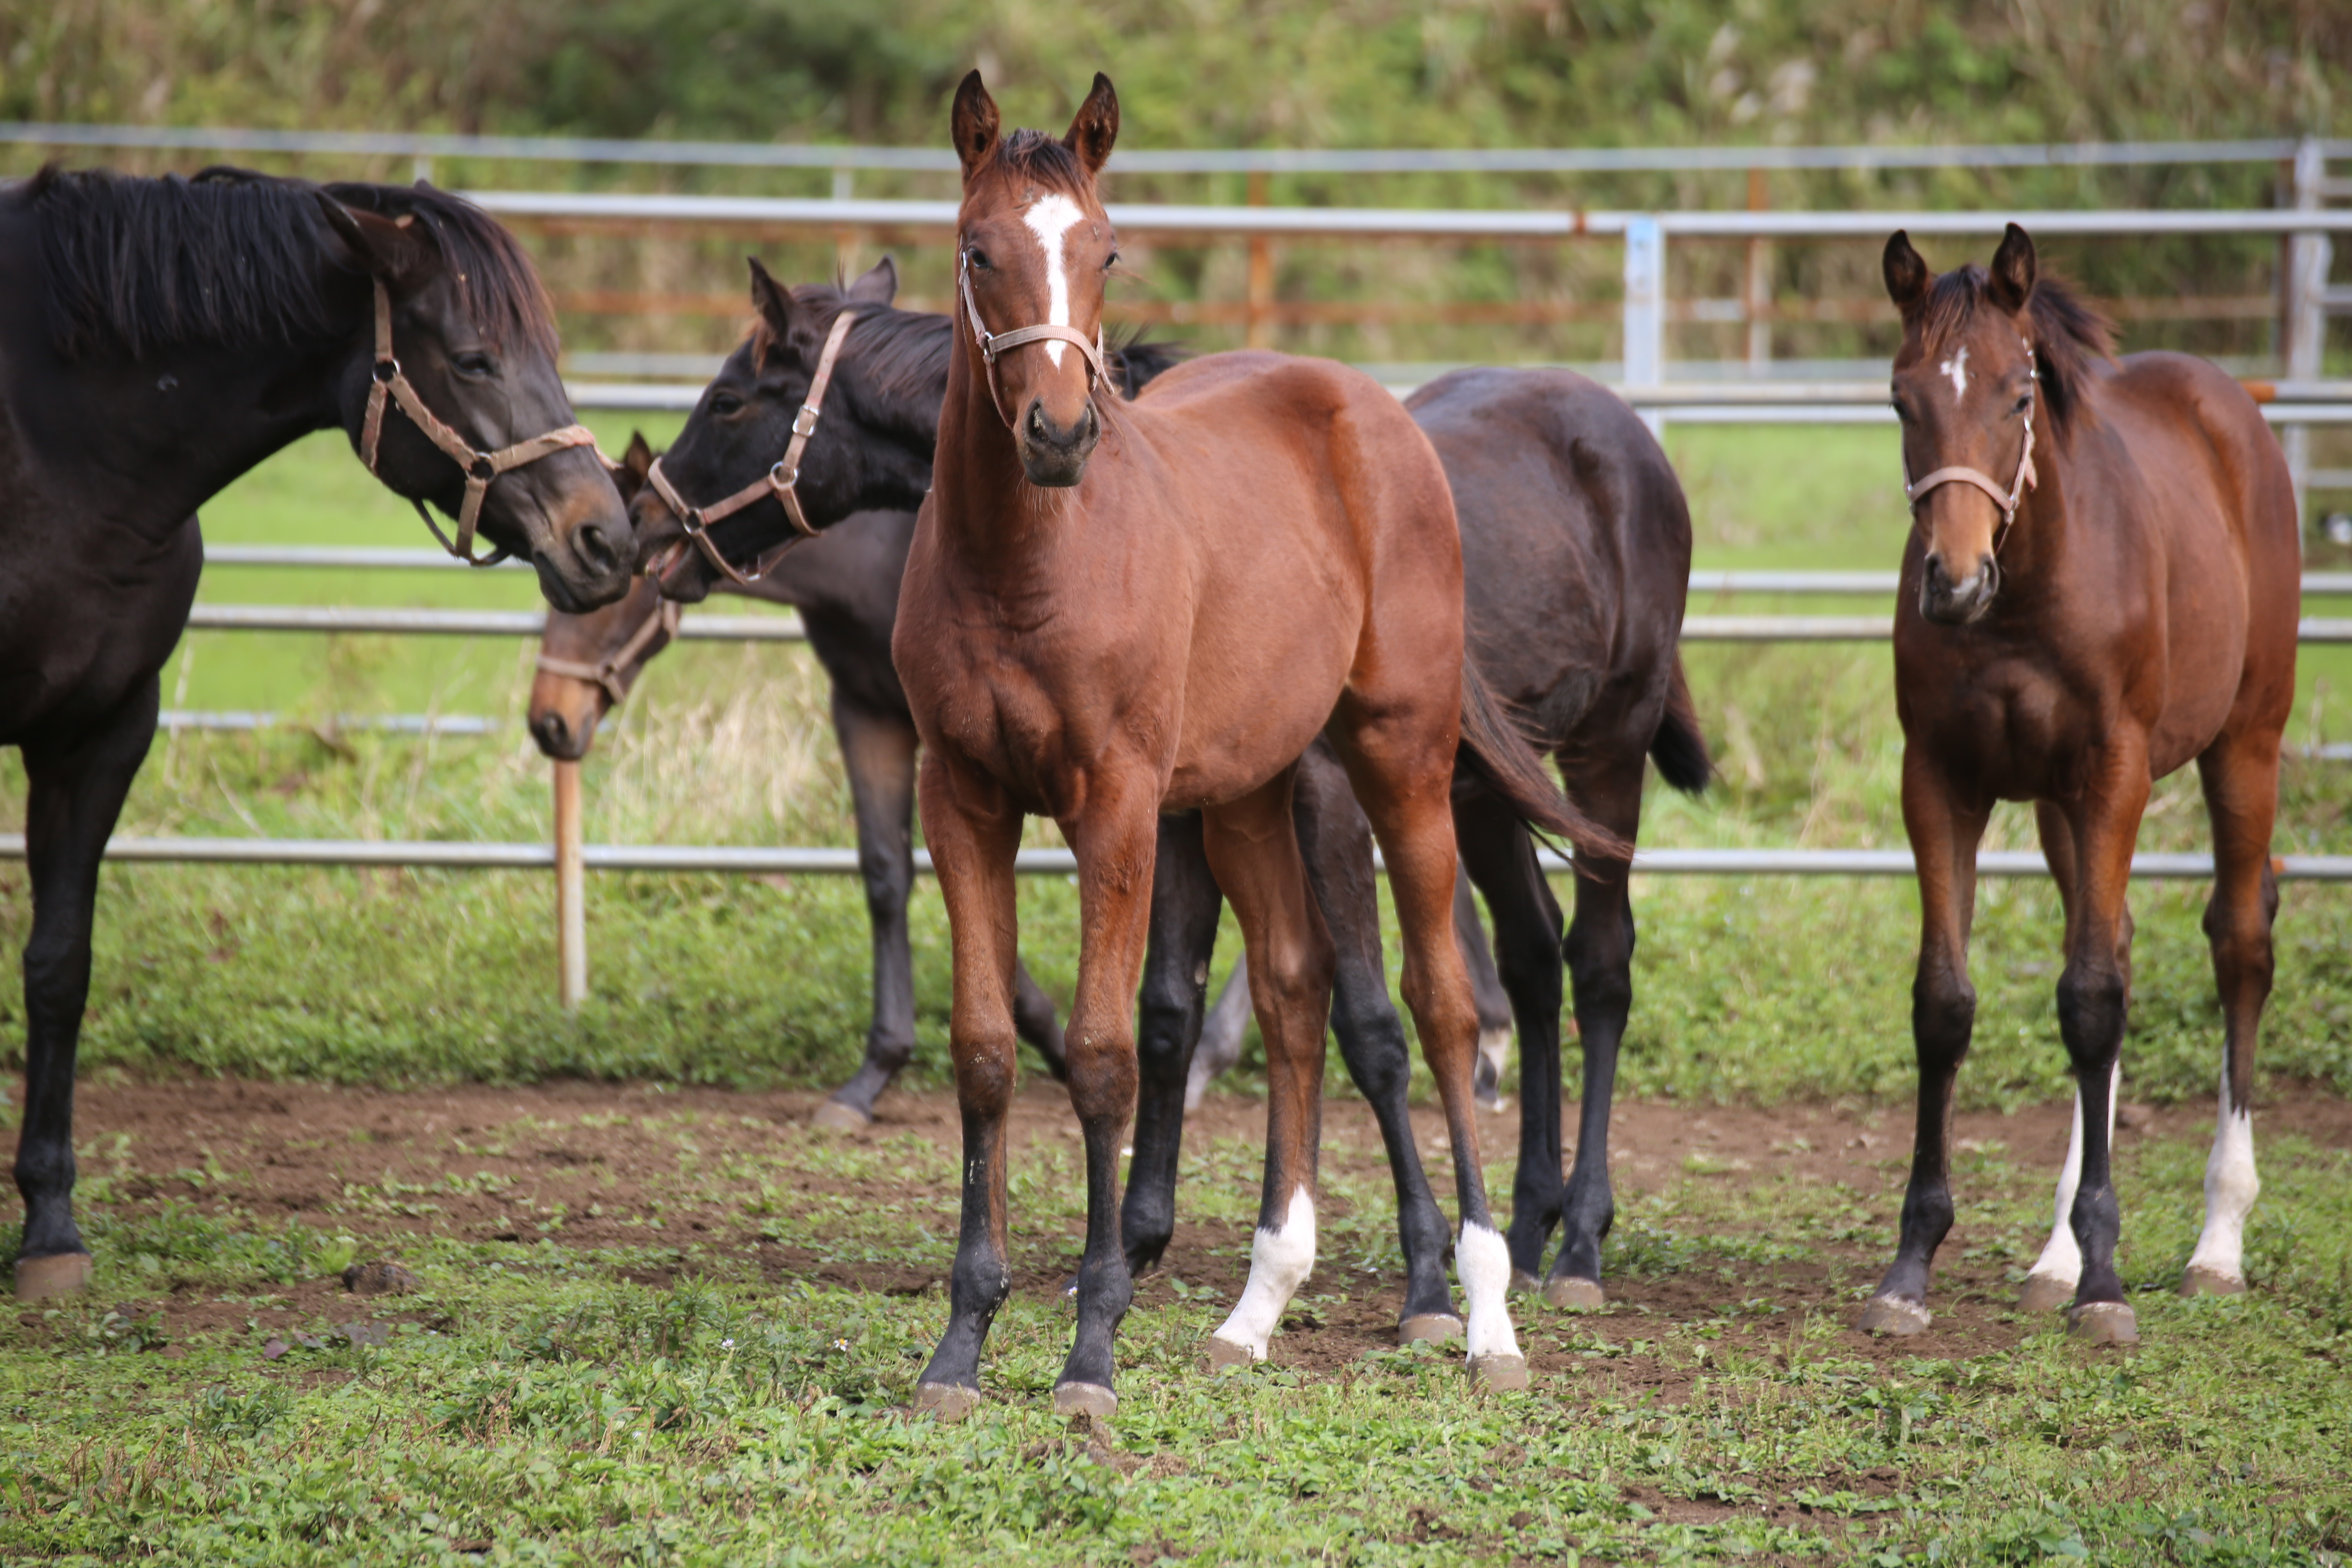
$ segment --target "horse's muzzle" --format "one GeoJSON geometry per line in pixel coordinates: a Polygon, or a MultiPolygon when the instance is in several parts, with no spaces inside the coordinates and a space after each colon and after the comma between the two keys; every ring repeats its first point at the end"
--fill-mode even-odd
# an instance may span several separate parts
{"type": "Polygon", "coordinates": [[[1949,626],[1968,625],[1979,619],[1989,611],[2000,585],[2000,569],[1993,555],[1981,555],[1972,572],[1964,578],[1953,578],[1940,555],[1929,555],[1925,563],[1919,593],[1919,608],[1923,616],[1933,623],[1949,626]]]}
{"type": "Polygon", "coordinates": [[[1056,424],[1045,410],[1042,400],[1033,399],[1018,426],[1016,445],[1029,482],[1041,487],[1066,488],[1078,484],[1100,436],[1100,423],[1091,398],[1079,419],[1066,428],[1056,424]]]}

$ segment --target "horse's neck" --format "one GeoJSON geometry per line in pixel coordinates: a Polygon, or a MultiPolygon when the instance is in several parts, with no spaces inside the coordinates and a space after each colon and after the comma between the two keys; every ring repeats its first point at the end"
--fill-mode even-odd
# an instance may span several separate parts
{"type": "MultiPolygon", "coordinates": [[[[1043,565],[1065,531],[1058,523],[1075,509],[1075,491],[1045,489],[1028,483],[1010,429],[998,411],[986,375],[973,365],[961,339],[952,353],[935,458],[933,500],[941,543],[961,558],[971,579],[1005,585],[1017,584],[1043,565]]],[[[1098,449],[1093,461],[1102,461],[1107,455],[1098,449]]]]}

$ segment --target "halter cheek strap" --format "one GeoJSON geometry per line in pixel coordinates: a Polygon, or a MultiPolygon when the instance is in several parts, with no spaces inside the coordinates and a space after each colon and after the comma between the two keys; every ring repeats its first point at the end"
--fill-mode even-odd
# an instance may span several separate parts
{"type": "Polygon", "coordinates": [[[1092,339],[1070,327],[1055,324],[1037,324],[992,334],[984,326],[974,300],[970,279],[970,252],[967,247],[959,252],[959,289],[985,369],[992,402],[1008,428],[1014,422],[1004,411],[998,384],[996,363],[999,355],[1028,343],[1053,339],[1075,344],[1084,353],[1089,371],[1089,393],[1107,377],[1100,326],[1092,339]]]}
{"type": "Polygon", "coordinates": [[[764,576],[791,547],[820,532],[809,522],[796,492],[801,458],[821,416],[822,405],[849,327],[857,316],[856,311],[843,311],[835,318],[817,361],[806,400],[793,419],[791,437],[782,458],[757,480],[719,501],[699,509],[684,500],[656,459],[647,475],[648,483],[680,521],[682,529],[713,567],[736,584],[748,587],[764,576]],[[772,495],[798,534],[756,562],[748,573],[733,567],[708,535],[708,526],[772,495]]]}
{"type": "Polygon", "coordinates": [[[2002,512],[2002,526],[1993,546],[1996,556],[2012,524],[2025,489],[2038,487],[2038,477],[2032,459],[2034,443],[2033,416],[2038,402],[2038,369],[2031,344],[2027,346],[2031,382],[2036,396],[2025,412],[2023,447],[2013,481],[2005,491],[1993,478],[1974,468],[1959,465],[1941,467],[1915,481],[1908,479],[1906,458],[1906,493],[1915,512],[1929,491],[1949,482],[1972,484],[1990,497],[2002,512]]]}
{"type": "Polygon", "coordinates": [[[537,667],[541,671],[594,683],[605,691],[613,706],[620,706],[627,695],[621,678],[635,665],[658,635],[675,636],[680,618],[681,606],[677,601],[659,597],[656,613],[647,618],[618,650],[595,664],[558,658],[541,652],[537,658],[537,667]]]}
{"type": "Polygon", "coordinates": [[[466,489],[454,541],[445,534],[421,500],[411,500],[447,552],[476,566],[496,565],[512,553],[501,547],[487,557],[475,555],[472,547],[481,506],[490,483],[504,472],[575,447],[595,447],[594,435],[579,423],[488,453],[480,452],[428,408],[405,374],[394,351],[392,300],[384,281],[374,279],[374,356],[360,453],[366,467],[380,479],[379,447],[387,403],[394,403],[422,433],[466,471],[466,489]]]}

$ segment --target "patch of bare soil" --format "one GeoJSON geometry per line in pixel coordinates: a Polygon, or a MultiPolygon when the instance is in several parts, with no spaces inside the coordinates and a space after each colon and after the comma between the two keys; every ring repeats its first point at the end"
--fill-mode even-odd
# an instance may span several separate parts
{"type": "MultiPolygon", "coordinates": [[[[782,1143],[837,1137],[866,1143],[911,1134],[951,1151],[961,1133],[951,1093],[891,1093],[872,1130],[840,1135],[809,1129],[819,1095],[572,1083],[395,1091],[194,1080],[83,1085],[78,1097],[81,1142],[100,1152],[85,1168],[110,1176],[117,1214],[140,1215],[177,1198],[201,1211],[291,1220],[362,1238],[362,1257],[393,1257],[424,1235],[514,1246],[520,1265],[544,1233],[567,1248],[635,1247],[656,1254],[626,1272],[640,1283],[663,1288],[726,1255],[730,1266],[890,1295],[944,1289],[944,1270],[859,1259],[758,1220],[718,1173],[735,1156],[775,1157],[782,1143]],[[120,1163],[105,1156],[118,1133],[129,1141],[120,1163]]],[[[1874,1280],[1890,1248],[1910,1131],[1907,1111],[1816,1105],[1759,1110],[1637,1101],[1612,1118],[1612,1167],[1621,1201],[1714,1173],[1729,1181],[1784,1176],[1868,1208],[1870,1237],[1850,1244],[1810,1243],[1812,1261],[1767,1264],[1706,1256],[1691,1268],[1611,1279],[1609,1311],[1573,1319],[1523,1299],[1514,1308],[1535,1371],[1575,1373],[1588,1387],[1678,1402],[1706,1368],[1685,1352],[1662,1359],[1653,1342],[1674,1324],[1712,1320],[1729,1302],[1852,1317],[1854,1288],[1874,1280]]],[[[145,1296],[110,1305],[131,1316],[160,1312],[170,1337],[247,1335],[350,1321],[431,1321],[394,1296],[362,1299],[324,1279],[230,1300],[164,1278],[145,1296]]],[[[1940,1255],[1933,1327],[1914,1340],[1847,1339],[1848,1353],[1882,1360],[1974,1356],[2007,1348],[2040,1326],[2013,1313],[2004,1265],[1966,1258],[1972,1240],[1962,1225],[1940,1255]]],[[[1392,1343],[1401,1279],[1335,1271],[1328,1258],[1287,1315],[1273,1349],[1277,1363],[1333,1373],[1392,1343]]],[[[1247,1273],[1248,1226],[1180,1218],[1163,1268],[1138,1284],[1137,1310],[1175,1301],[1175,1280],[1232,1299],[1247,1273]]],[[[1958,1118],[1961,1146],[2002,1144],[2011,1162],[2055,1173],[2071,1119],[2063,1104],[1958,1118]]],[[[1331,1100],[1325,1109],[1325,1167],[1386,1184],[1385,1160],[1370,1110],[1358,1100],[1331,1100]]],[[[2328,1149],[2352,1148],[2352,1101],[2316,1093],[2286,1095],[2259,1110],[2265,1136],[2294,1132],[2328,1149]]],[[[1040,1146],[1076,1150],[1066,1092],[1040,1079],[1020,1093],[1013,1117],[1013,1164],[1040,1146]]],[[[950,1196],[908,1174],[853,1183],[794,1166],[795,1194],[934,1207],[950,1196]]],[[[1188,1140],[1263,1137],[1261,1102],[1213,1094],[1188,1127],[1188,1140]]],[[[1745,1311],[1709,1345],[1773,1360],[1790,1348],[1789,1317],[1745,1311]]],[[[2128,1116],[2121,1140],[2208,1137],[2213,1108],[2191,1103],[2128,1116]]],[[[1076,1233],[1016,1272],[1016,1289],[1040,1297],[1058,1291],[1079,1251],[1076,1233]]],[[[1415,1114],[1416,1135],[1442,1194],[1447,1189],[1442,1121],[1433,1110],[1415,1114]]],[[[1490,1149],[1516,1139],[1517,1108],[1482,1130],[1490,1149]]]]}

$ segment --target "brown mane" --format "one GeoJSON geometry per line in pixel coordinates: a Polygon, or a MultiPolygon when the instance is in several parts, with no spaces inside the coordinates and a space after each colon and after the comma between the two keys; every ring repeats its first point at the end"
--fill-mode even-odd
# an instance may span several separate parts
{"type": "MultiPolygon", "coordinates": [[[[2035,284],[2025,310],[2032,325],[2037,374],[2055,435],[2067,432],[2085,378],[2097,363],[2114,361],[2114,325],[2064,281],[2044,273],[2035,284]]],[[[1937,277],[1919,321],[1922,353],[1932,356],[1965,333],[1987,289],[1988,274],[1982,267],[1972,262],[1937,277]]]]}

